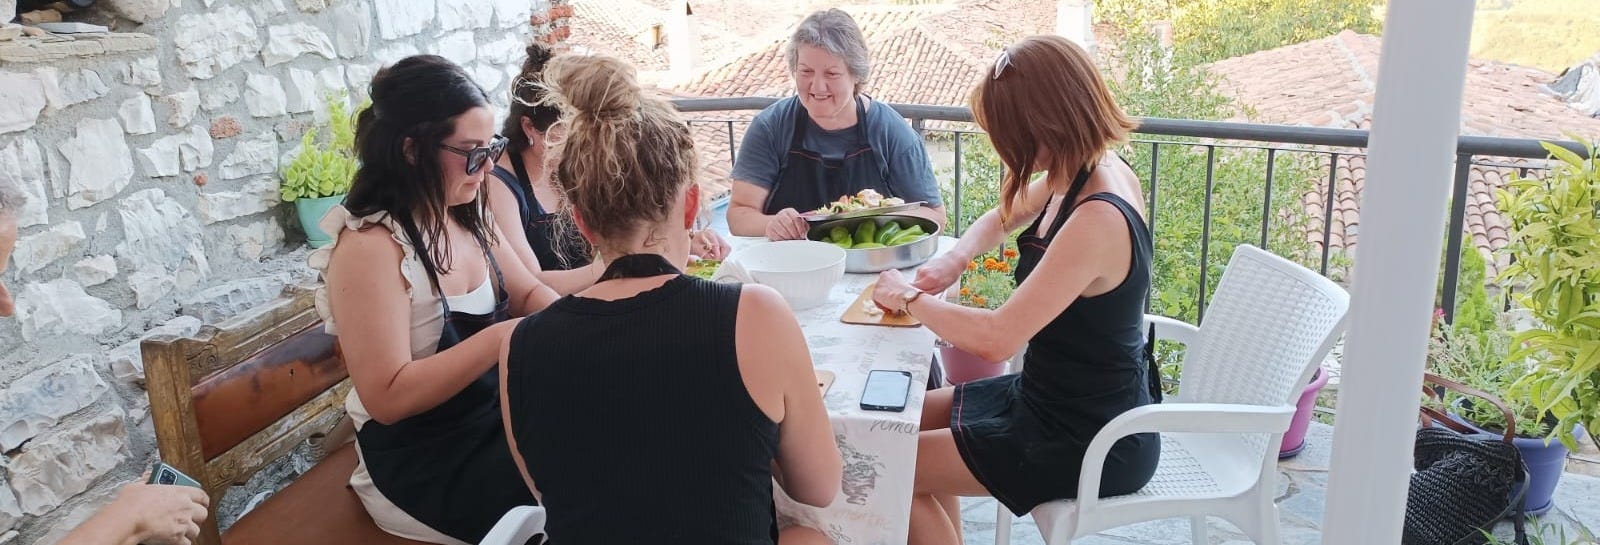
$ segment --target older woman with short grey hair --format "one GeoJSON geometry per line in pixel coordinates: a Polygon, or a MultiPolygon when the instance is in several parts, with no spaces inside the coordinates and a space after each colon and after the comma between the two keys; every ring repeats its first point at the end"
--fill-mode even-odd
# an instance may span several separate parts
{"type": "Polygon", "coordinates": [[[843,10],[832,9],[811,14],[798,25],[788,45],[787,58],[797,95],[779,101],[758,114],[747,131],[732,174],[734,188],[727,220],[733,235],[762,236],[772,240],[804,239],[809,225],[800,215],[846,196],[872,191],[883,197],[923,203],[921,208],[908,212],[944,224],[946,216],[928,157],[918,133],[894,109],[863,94],[872,74],[866,39],[852,17],[843,10]]]}

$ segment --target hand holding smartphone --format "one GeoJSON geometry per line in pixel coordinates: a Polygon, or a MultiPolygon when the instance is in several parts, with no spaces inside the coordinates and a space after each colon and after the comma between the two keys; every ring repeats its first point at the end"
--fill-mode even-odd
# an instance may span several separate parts
{"type": "Polygon", "coordinates": [[[884,370],[871,370],[869,374],[861,399],[860,405],[863,410],[868,410],[894,412],[900,412],[905,410],[912,381],[912,374],[906,371],[884,370]]]}
{"type": "Polygon", "coordinates": [[[152,468],[149,484],[172,485],[187,486],[204,489],[199,482],[179,471],[175,468],[158,460],[152,468]]]}

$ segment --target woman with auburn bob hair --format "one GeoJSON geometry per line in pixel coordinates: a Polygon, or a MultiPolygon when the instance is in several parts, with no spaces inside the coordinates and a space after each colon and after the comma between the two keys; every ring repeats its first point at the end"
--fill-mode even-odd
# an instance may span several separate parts
{"type": "MultiPolygon", "coordinates": [[[[1150,282],[1152,241],[1143,217],[1141,189],[1135,173],[1109,150],[1137,126],[1116,104],[1089,57],[1080,47],[1059,36],[1033,36],[1005,49],[971,95],[970,102],[977,123],[988,133],[1005,168],[1000,205],[977,220],[952,251],[924,265],[911,283],[894,269],[881,274],[872,297],[881,306],[910,312],[942,339],[993,362],[1005,359],[1026,346],[1024,371],[929,392],[923,410],[911,520],[911,544],[960,543],[960,496],[992,495],[1019,516],[1048,500],[1075,498],[1085,449],[1102,427],[1123,412],[1159,400],[1143,331],[1143,311],[1150,282]],[[1006,303],[994,311],[960,306],[926,294],[946,291],[973,257],[1000,246],[1009,233],[1028,226],[1018,239],[1017,290],[1006,303]],[[1046,175],[1030,183],[1037,171],[1046,175]]],[[[1100,494],[1119,495],[1135,492],[1151,479],[1160,454],[1157,434],[1138,434],[1118,440],[1107,458],[1100,494]]]]}

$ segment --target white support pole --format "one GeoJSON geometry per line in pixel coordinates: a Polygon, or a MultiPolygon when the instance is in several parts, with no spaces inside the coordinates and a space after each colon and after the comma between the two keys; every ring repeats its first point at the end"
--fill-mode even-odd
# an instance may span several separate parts
{"type": "Polygon", "coordinates": [[[1332,544],[1398,543],[1401,535],[1417,413],[1456,144],[1474,4],[1473,0],[1397,0],[1388,2],[1361,211],[1363,237],[1356,252],[1350,323],[1344,356],[1322,542],[1332,544]]]}

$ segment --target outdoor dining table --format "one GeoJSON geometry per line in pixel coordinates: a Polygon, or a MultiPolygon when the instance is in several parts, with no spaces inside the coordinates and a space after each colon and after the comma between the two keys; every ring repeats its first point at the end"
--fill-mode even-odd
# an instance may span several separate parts
{"type": "MultiPolygon", "coordinates": [[[[904,544],[907,538],[920,420],[926,385],[935,349],[935,335],[925,327],[894,327],[848,324],[839,320],[845,311],[879,275],[875,274],[846,274],[832,289],[826,304],[795,312],[804,333],[815,369],[834,372],[836,380],[823,398],[843,461],[842,491],[827,508],[812,508],[789,499],[780,489],[774,493],[781,527],[797,524],[820,530],[840,545],[877,545],[904,544]],[[908,371],[913,377],[905,409],[899,412],[862,410],[860,400],[869,372],[876,369],[908,371]]],[[[938,248],[941,254],[953,247],[956,239],[945,237],[938,248]]],[[[731,241],[736,250],[761,239],[738,239],[731,241]]],[[[915,268],[903,271],[913,275],[915,268]]]]}

